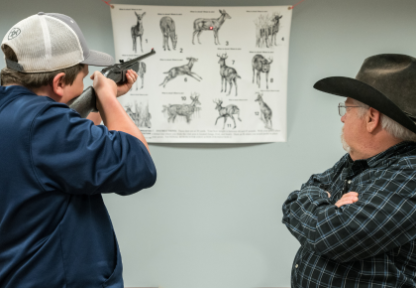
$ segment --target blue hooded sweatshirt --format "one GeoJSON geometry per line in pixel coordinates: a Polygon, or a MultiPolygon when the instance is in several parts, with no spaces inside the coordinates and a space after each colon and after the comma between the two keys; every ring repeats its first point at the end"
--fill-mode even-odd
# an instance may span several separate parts
{"type": "Polygon", "coordinates": [[[46,96],[38,96],[22,86],[0,87],[0,287],[14,288],[49,287],[81,288],[98,287],[123,288],[121,257],[111,221],[102,198],[102,193],[116,193],[122,195],[128,195],[152,186],[156,180],[156,168],[144,144],[136,138],[126,133],[108,130],[104,125],[95,126],[90,120],[80,118],[79,114],[64,104],[57,102],[46,96]]]}

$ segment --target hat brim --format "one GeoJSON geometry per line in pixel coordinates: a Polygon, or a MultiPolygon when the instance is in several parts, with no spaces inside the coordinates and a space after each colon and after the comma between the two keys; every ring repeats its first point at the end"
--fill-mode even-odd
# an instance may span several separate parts
{"type": "Polygon", "coordinates": [[[81,63],[81,64],[85,64],[93,66],[105,67],[107,66],[114,65],[115,63],[114,58],[111,56],[105,53],[93,50],[89,50],[88,58],[87,56],[85,59],[81,63]]]}
{"type": "Polygon", "coordinates": [[[314,88],[321,91],[339,96],[348,97],[352,98],[370,106],[389,117],[413,132],[416,133],[416,124],[395,104],[381,92],[373,87],[363,82],[353,78],[343,77],[329,77],[320,80],[314,84],[314,88]]]}

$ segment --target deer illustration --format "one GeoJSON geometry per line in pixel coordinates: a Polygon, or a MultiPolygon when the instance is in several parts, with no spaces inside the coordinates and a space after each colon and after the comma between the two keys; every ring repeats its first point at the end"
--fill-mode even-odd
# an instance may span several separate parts
{"type": "Polygon", "coordinates": [[[162,112],[167,112],[168,116],[168,122],[170,122],[174,123],[177,116],[183,116],[186,118],[186,122],[190,124],[191,118],[191,116],[196,112],[200,110],[201,108],[195,106],[197,105],[201,105],[201,104],[198,99],[199,95],[195,93],[195,96],[190,96],[191,100],[192,100],[190,104],[176,104],[165,106],[164,104],[162,112]]]}
{"type": "MultiPolygon", "coordinates": [[[[132,66],[131,64],[131,69],[135,71],[141,79],[141,89],[143,88],[144,80],[144,75],[146,72],[146,64],[143,62],[135,62],[132,66]]],[[[138,82],[137,79],[134,85],[135,87],[136,92],[138,89],[138,82]]],[[[130,60],[129,58],[128,60],[130,60]]]]}
{"type": "Polygon", "coordinates": [[[265,44],[267,48],[274,45],[277,46],[276,39],[277,34],[279,30],[280,24],[280,19],[284,16],[280,16],[275,14],[271,16],[262,15],[257,19],[256,26],[256,47],[263,47],[265,44]]]}
{"type": "Polygon", "coordinates": [[[236,80],[237,78],[241,78],[237,73],[237,72],[234,68],[230,67],[225,64],[225,61],[228,57],[226,53],[222,55],[217,54],[217,56],[221,58],[220,59],[218,63],[220,64],[221,86],[221,92],[225,92],[226,94],[227,86],[227,81],[229,84],[229,93],[226,95],[230,95],[232,87],[232,83],[234,83],[235,87],[235,96],[237,96],[237,85],[236,80]]]}
{"type": "Polygon", "coordinates": [[[259,88],[260,88],[260,78],[261,73],[265,73],[266,77],[266,87],[268,90],[268,76],[270,69],[270,65],[273,61],[270,57],[267,61],[261,54],[256,54],[252,59],[253,80],[252,81],[254,84],[254,79],[256,74],[256,82],[259,88]]]}
{"type": "Polygon", "coordinates": [[[272,20],[273,22],[271,36],[270,43],[271,47],[274,43],[275,46],[277,46],[276,39],[276,37],[280,27],[280,22],[279,20],[284,16],[275,15],[275,16],[272,20]]]}
{"type": "Polygon", "coordinates": [[[214,31],[214,41],[215,45],[220,44],[219,42],[218,35],[218,31],[221,27],[225,21],[225,19],[231,19],[230,15],[225,12],[227,11],[223,10],[218,10],[221,14],[220,18],[214,19],[216,18],[209,19],[203,18],[199,18],[194,21],[194,30],[192,40],[192,44],[194,44],[194,39],[195,35],[197,35],[198,43],[201,44],[199,37],[203,30],[210,30],[214,31]]]}
{"type": "Polygon", "coordinates": [[[177,40],[177,36],[175,32],[175,23],[171,17],[166,16],[161,18],[160,22],[160,26],[163,36],[163,48],[166,52],[166,47],[170,52],[169,42],[169,38],[171,39],[173,50],[176,50],[177,40]]]}
{"type": "MultiPolygon", "coordinates": [[[[141,79],[141,89],[143,88],[144,76],[144,75],[146,72],[146,64],[143,62],[138,62],[138,67],[139,65],[137,73],[138,75],[141,79]]],[[[137,87],[138,85],[136,80],[136,90],[138,90],[137,87]]]]}
{"type": "MultiPolygon", "coordinates": [[[[137,109],[136,107],[136,112],[133,112],[131,108],[131,104],[127,104],[129,105],[126,105],[126,112],[130,117],[136,125],[137,127],[139,124],[139,119],[138,115],[136,116],[137,109]]],[[[139,114],[138,112],[137,114],[139,114]]]]}
{"type": "Polygon", "coordinates": [[[265,128],[272,129],[272,119],[271,121],[272,115],[272,111],[268,105],[264,102],[262,96],[263,96],[262,93],[257,93],[257,99],[254,101],[257,101],[259,104],[260,109],[261,113],[261,118],[260,118],[265,124],[265,128]]]}
{"type": "Polygon", "coordinates": [[[218,120],[223,117],[224,119],[223,130],[224,128],[228,117],[229,117],[233,120],[234,124],[234,130],[236,127],[236,122],[233,115],[235,115],[236,114],[239,121],[241,121],[240,117],[239,116],[240,111],[238,107],[235,105],[231,104],[225,107],[222,107],[223,100],[218,100],[217,102],[213,101],[216,105],[216,108],[214,109],[218,110],[219,114],[219,117],[216,119],[215,124],[216,125],[218,120]]]}
{"type": "Polygon", "coordinates": [[[131,34],[133,42],[133,51],[137,53],[137,48],[136,41],[138,36],[140,39],[140,44],[141,52],[143,52],[142,43],[142,36],[144,31],[142,21],[143,18],[146,13],[147,12],[141,13],[143,14],[138,14],[135,12],[136,18],[137,16],[137,21],[136,25],[131,27],[131,34]]]}
{"type": "Polygon", "coordinates": [[[164,72],[164,74],[168,74],[165,78],[163,82],[159,85],[165,87],[166,83],[175,78],[179,75],[187,75],[197,80],[198,81],[202,80],[202,77],[191,71],[192,68],[194,63],[198,60],[197,58],[189,57],[188,56],[187,60],[189,60],[188,64],[176,67],[171,68],[168,72],[164,72]]]}
{"type": "Polygon", "coordinates": [[[151,128],[151,114],[149,111],[149,107],[147,103],[146,106],[142,108],[140,112],[139,123],[139,127],[144,127],[151,128]]]}
{"type": "Polygon", "coordinates": [[[151,128],[151,115],[149,112],[148,103],[144,109],[142,106],[138,106],[136,102],[135,103],[135,112],[133,112],[131,108],[131,104],[126,105],[126,112],[134,122],[135,123],[137,127],[144,127],[151,128]]]}
{"type": "Polygon", "coordinates": [[[261,28],[259,32],[259,38],[257,39],[256,46],[259,47],[263,47],[265,44],[268,49],[269,47],[269,35],[273,34],[272,33],[272,27],[264,27],[266,28],[261,28]]]}

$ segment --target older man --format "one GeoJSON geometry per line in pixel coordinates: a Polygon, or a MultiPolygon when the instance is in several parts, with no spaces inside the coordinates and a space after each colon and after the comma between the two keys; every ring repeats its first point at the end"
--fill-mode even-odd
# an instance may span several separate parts
{"type": "Polygon", "coordinates": [[[405,55],[383,54],[366,59],[355,79],[343,77],[331,77],[318,81],[314,87],[319,90],[347,98],[345,102],[339,105],[340,120],[344,123],[342,140],[344,148],[347,152],[334,166],[323,173],[314,175],[298,190],[291,193],[283,206],[283,222],[302,245],[295,257],[292,269],[292,287],[373,287],[416,287],[416,123],[416,59],[405,55]]]}

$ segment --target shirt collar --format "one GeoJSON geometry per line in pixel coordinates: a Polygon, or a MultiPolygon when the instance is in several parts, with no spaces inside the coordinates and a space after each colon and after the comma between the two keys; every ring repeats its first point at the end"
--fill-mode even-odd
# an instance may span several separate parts
{"type": "MultiPolygon", "coordinates": [[[[358,160],[353,162],[360,162],[364,161],[366,166],[367,165],[370,167],[374,167],[378,165],[383,161],[393,156],[406,153],[416,148],[416,142],[408,141],[403,141],[374,156],[364,160],[358,160]]],[[[351,159],[350,157],[347,158],[351,159]]]]}
{"type": "Polygon", "coordinates": [[[19,94],[23,93],[28,94],[32,94],[37,95],[31,91],[27,88],[23,86],[17,85],[11,85],[9,86],[0,86],[0,94],[4,94],[8,93],[13,94],[19,94]]]}

